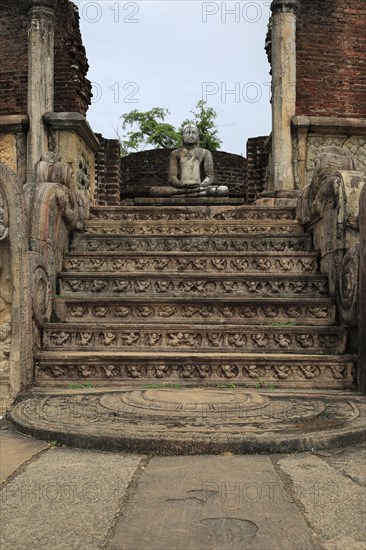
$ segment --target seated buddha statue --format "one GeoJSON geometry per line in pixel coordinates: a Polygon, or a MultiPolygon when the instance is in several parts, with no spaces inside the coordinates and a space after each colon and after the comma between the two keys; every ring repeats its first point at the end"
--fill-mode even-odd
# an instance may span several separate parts
{"type": "Polygon", "coordinates": [[[213,160],[211,152],[203,148],[199,147],[199,131],[196,125],[188,124],[183,128],[183,146],[175,150],[170,154],[168,170],[168,186],[155,186],[150,189],[150,196],[157,197],[203,197],[228,196],[228,187],[220,185],[214,185],[214,171],[213,160]],[[201,178],[201,173],[205,174],[203,180],[201,178]]]}

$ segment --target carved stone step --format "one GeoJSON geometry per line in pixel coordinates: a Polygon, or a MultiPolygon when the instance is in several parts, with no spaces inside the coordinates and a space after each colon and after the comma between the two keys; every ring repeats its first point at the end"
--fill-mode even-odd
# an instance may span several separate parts
{"type": "Polygon", "coordinates": [[[188,354],[175,353],[93,352],[63,352],[61,355],[59,351],[39,353],[36,365],[36,381],[39,386],[68,386],[71,382],[119,388],[135,384],[139,385],[153,383],[162,385],[175,383],[193,385],[241,385],[258,387],[320,389],[336,389],[353,388],[353,371],[355,360],[353,356],[273,354],[221,353],[193,353],[188,354]]]}
{"type": "Polygon", "coordinates": [[[74,322],[78,321],[95,323],[104,322],[119,322],[124,321],[140,323],[154,323],[158,322],[181,323],[187,322],[194,323],[222,323],[267,324],[286,323],[304,325],[331,325],[335,323],[335,305],[332,300],[324,298],[318,298],[315,304],[313,299],[268,298],[253,300],[224,299],[184,300],[175,299],[160,301],[155,300],[116,298],[102,299],[97,297],[73,298],[56,298],[56,312],[60,321],[74,322]]]}
{"type": "Polygon", "coordinates": [[[186,235],[190,236],[201,235],[255,235],[268,234],[283,235],[299,234],[303,231],[301,225],[295,221],[262,221],[258,220],[250,222],[246,220],[234,220],[230,221],[214,220],[207,222],[190,220],[188,221],[175,220],[169,221],[141,221],[130,222],[122,221],[100,221],[92,220],[85,223],[84,230],[84,234],[95,235],[140,236],[143,235],[166,236],[175,236],[186,235]]]}
{"type": "Polygon", "coordinates": [[[344,352],[346,341],[346,333],[344,329],[336,327],[273,326],[263,325],[250,326],[242,325],[189,325],[185,324],[172,326],[161,323],[152,327],[145,324],[114,324],[100,323],[96,326],[88,324],[55,323],[46,325],[43,336],[43,350],[99,350],[108,349],[112,350],[159,351],[170,351],[174,350],[199,352],[206,351],[236,351],[261,353],[328,353],[337,354],[344,352]]]}
{"type": "Polygon", "coordinates": [[[239,235],[233,236],[209,236],[198,235],[189,237],[183,236],[168,237],[150,236],[136,236],[132,237],[91,235],[83,234],[76,234],[70,250],[102,251],[100,252],[114,251],[125,252],[129,251],[148,252],[242,252],[251,251],[264,252],[275,251],[279,252],[292,251],[312,251],[311,237],[307,234],[302,234],[287,236],[266,235],[256,236],[239,235]]]}
{"type": "Polygon", "coordinates": [[[123,254],[114,252],[105,253],[93,252],[75,252],[63,258],[63,270],[70,272],[134,272],[183,273],[257,273],[307,273],[316,272],[318,268],[317,254],[312,252],[295,252],[279,253],[275,252],[259,253],[255,252],[237,253],[189,253],[182,253],[178,255],[174,253],[136,254],[128,252],[123,254]]]}
{"type": "Polygon", "coordinates": [[[117,220],[125,222],[144,221],[166,221],[170,220],[179,221],[183,221],[196,220],[201,222],[207,220],[241,220],[252,221],[256,220],[267,221],[280,221],[295,220],[295,209],[290,207],[238,206],[209,206],[171,206],[167,207],[151,206],[137,206],[97,207],[91,208],[90,215],[90,220],[117,220]]]}
{"type": "Polygon", "coordinates": [[[162,299],[166,297],[202,297],[223,298],[232,296],[239,297],[263,297],[267,296],[287,298],[296,296],[307,297],[326,297],[328,292],[328,284],[326,278],[322,275],[302,275],[300,279],[297,275],[276,275],[260,274],[241,276],[215,274],[215,276],[204,275],[173,274],[169,275],[149,273],[122,274],[100,273],[81,273],[75,274],[61,273],[59,277],[60,295],[65,296],[76,293],[109,296],[122,296],[126,297],[139,296],[149,300],[153,297],[158,297],[162,299]]]}

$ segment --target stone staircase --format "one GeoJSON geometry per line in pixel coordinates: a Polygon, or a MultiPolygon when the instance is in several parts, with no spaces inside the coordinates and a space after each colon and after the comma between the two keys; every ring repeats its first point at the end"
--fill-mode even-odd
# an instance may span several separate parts
{"type": "Polygon", "coordinates": [[[283,388],[352,388],[355,358],[346,354],[347,332],[337,324],[335,303],[328,295],[326,278],[318,272],[317,254],[313,250],[310,236],[304,233],[291,208],[221,205],[189,206],[130,206],[94,208],[83,232],[75,235],[59,278],[59,293],[56,298],[55,321],[45,326],[42,350],[37,358],[36,377],[38,385],[53,386],[85,383],[119,388],[137,384],[236,385],[283,388]]]}

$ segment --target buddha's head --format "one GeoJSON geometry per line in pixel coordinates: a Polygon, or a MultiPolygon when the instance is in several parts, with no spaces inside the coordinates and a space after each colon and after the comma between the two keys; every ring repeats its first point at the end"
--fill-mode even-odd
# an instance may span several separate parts
{"type": "Polygon", "coordinates": [[[183,127],[183,144],[186,145],[190,146],[198,144],[199,138],[199,131],[197,126],[193,124],[188,124],[183,127]]]}

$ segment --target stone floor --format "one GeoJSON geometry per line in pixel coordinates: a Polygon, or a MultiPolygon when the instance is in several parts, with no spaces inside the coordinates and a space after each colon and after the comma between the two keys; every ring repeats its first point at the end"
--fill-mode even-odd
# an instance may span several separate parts
{"type": "Polygon", "coordinates": [[[0,532],[0,546],[2,550],[92,550],[96,549],[117,550],[184,550],[289,549],[364,550],[366,546],[365,501],[366,474],[366,443],[360,441],[358,446],[330,450],[287,454],[233,456],[229,451],[218,455],[182,456],[157,456],[83,450],[58,446],[56,442],[46,443],[18,434],[9,423],[3,421],[1,428],[1,481],[0,498],[2,509],[2,528],[0,532]]]}

